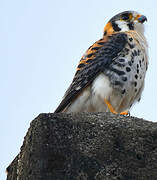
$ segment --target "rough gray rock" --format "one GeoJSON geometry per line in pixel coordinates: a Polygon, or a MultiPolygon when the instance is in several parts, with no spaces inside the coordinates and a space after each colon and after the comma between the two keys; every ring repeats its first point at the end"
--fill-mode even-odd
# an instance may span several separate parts
{"type": "Polygon", "coordinates": [[[7,169],[8,173],[7,180],[86,180],[157,180],[157,123],[149,122],[142,119],[131,117],[126,117],[118,115],[114,115],[109,113],[85,113],[69,114],[62,113],[58,114],[41,114],[34,120],[32,122],[25,138],[19,154],[7,169]]]}

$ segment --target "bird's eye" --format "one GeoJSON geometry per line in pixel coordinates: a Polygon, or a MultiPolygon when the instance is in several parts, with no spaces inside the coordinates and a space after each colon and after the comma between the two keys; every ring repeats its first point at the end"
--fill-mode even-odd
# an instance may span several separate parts
{"type": "Polygon", "coordinates": [[[124,14],[120,17],[122,18],[120,19],[126,21],[130,19],[130,18],[129,14],[124,14]]]}

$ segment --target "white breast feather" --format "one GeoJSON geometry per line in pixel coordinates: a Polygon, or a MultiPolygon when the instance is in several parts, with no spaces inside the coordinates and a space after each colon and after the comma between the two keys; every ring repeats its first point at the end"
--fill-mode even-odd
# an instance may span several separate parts
{"type": "Polygon", "coordinates": [[[92,91],[94,95],[94,96],[98,96],[102,99],[108,99],[110,95],[112,92],[112,87],[110,86],[110,82],[107,76],[103,74],[100,74],[93,82],[92,87],[92,91]]]}

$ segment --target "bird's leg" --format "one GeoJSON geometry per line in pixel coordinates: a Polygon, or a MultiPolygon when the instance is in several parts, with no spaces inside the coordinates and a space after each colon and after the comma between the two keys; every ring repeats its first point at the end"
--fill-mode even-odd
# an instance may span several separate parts
{"type": "Polygon", "coordinates": [[[110,111],[111,112],[115,114],[118,114],[114,109],[108,100],[104,99],[104,101],[110,111]]]}

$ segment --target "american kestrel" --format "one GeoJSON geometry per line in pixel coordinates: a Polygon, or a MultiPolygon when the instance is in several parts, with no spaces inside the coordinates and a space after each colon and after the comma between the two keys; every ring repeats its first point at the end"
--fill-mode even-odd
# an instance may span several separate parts
{"type": "Polygon", "coordinates": [[[141,96],[144,86],[145,75],[147,70],[148,62],[148,54],[147,52],[148,48],[146,39],[144,36],[144,22],[148,19],[143,15],[139,14],[138,12],[132,11],[125,11],[114,16],[106,25],[104,29],[103,37],[92,45],[88,49],[81,59],[77,68],[77,70],[73,80],[70,86],[66,92],[60,104],[55,111],[56,113],[61,112],[111,112],[117,114],[127,115],[130,108],[138,101],[140,101],[141,96]]]}

